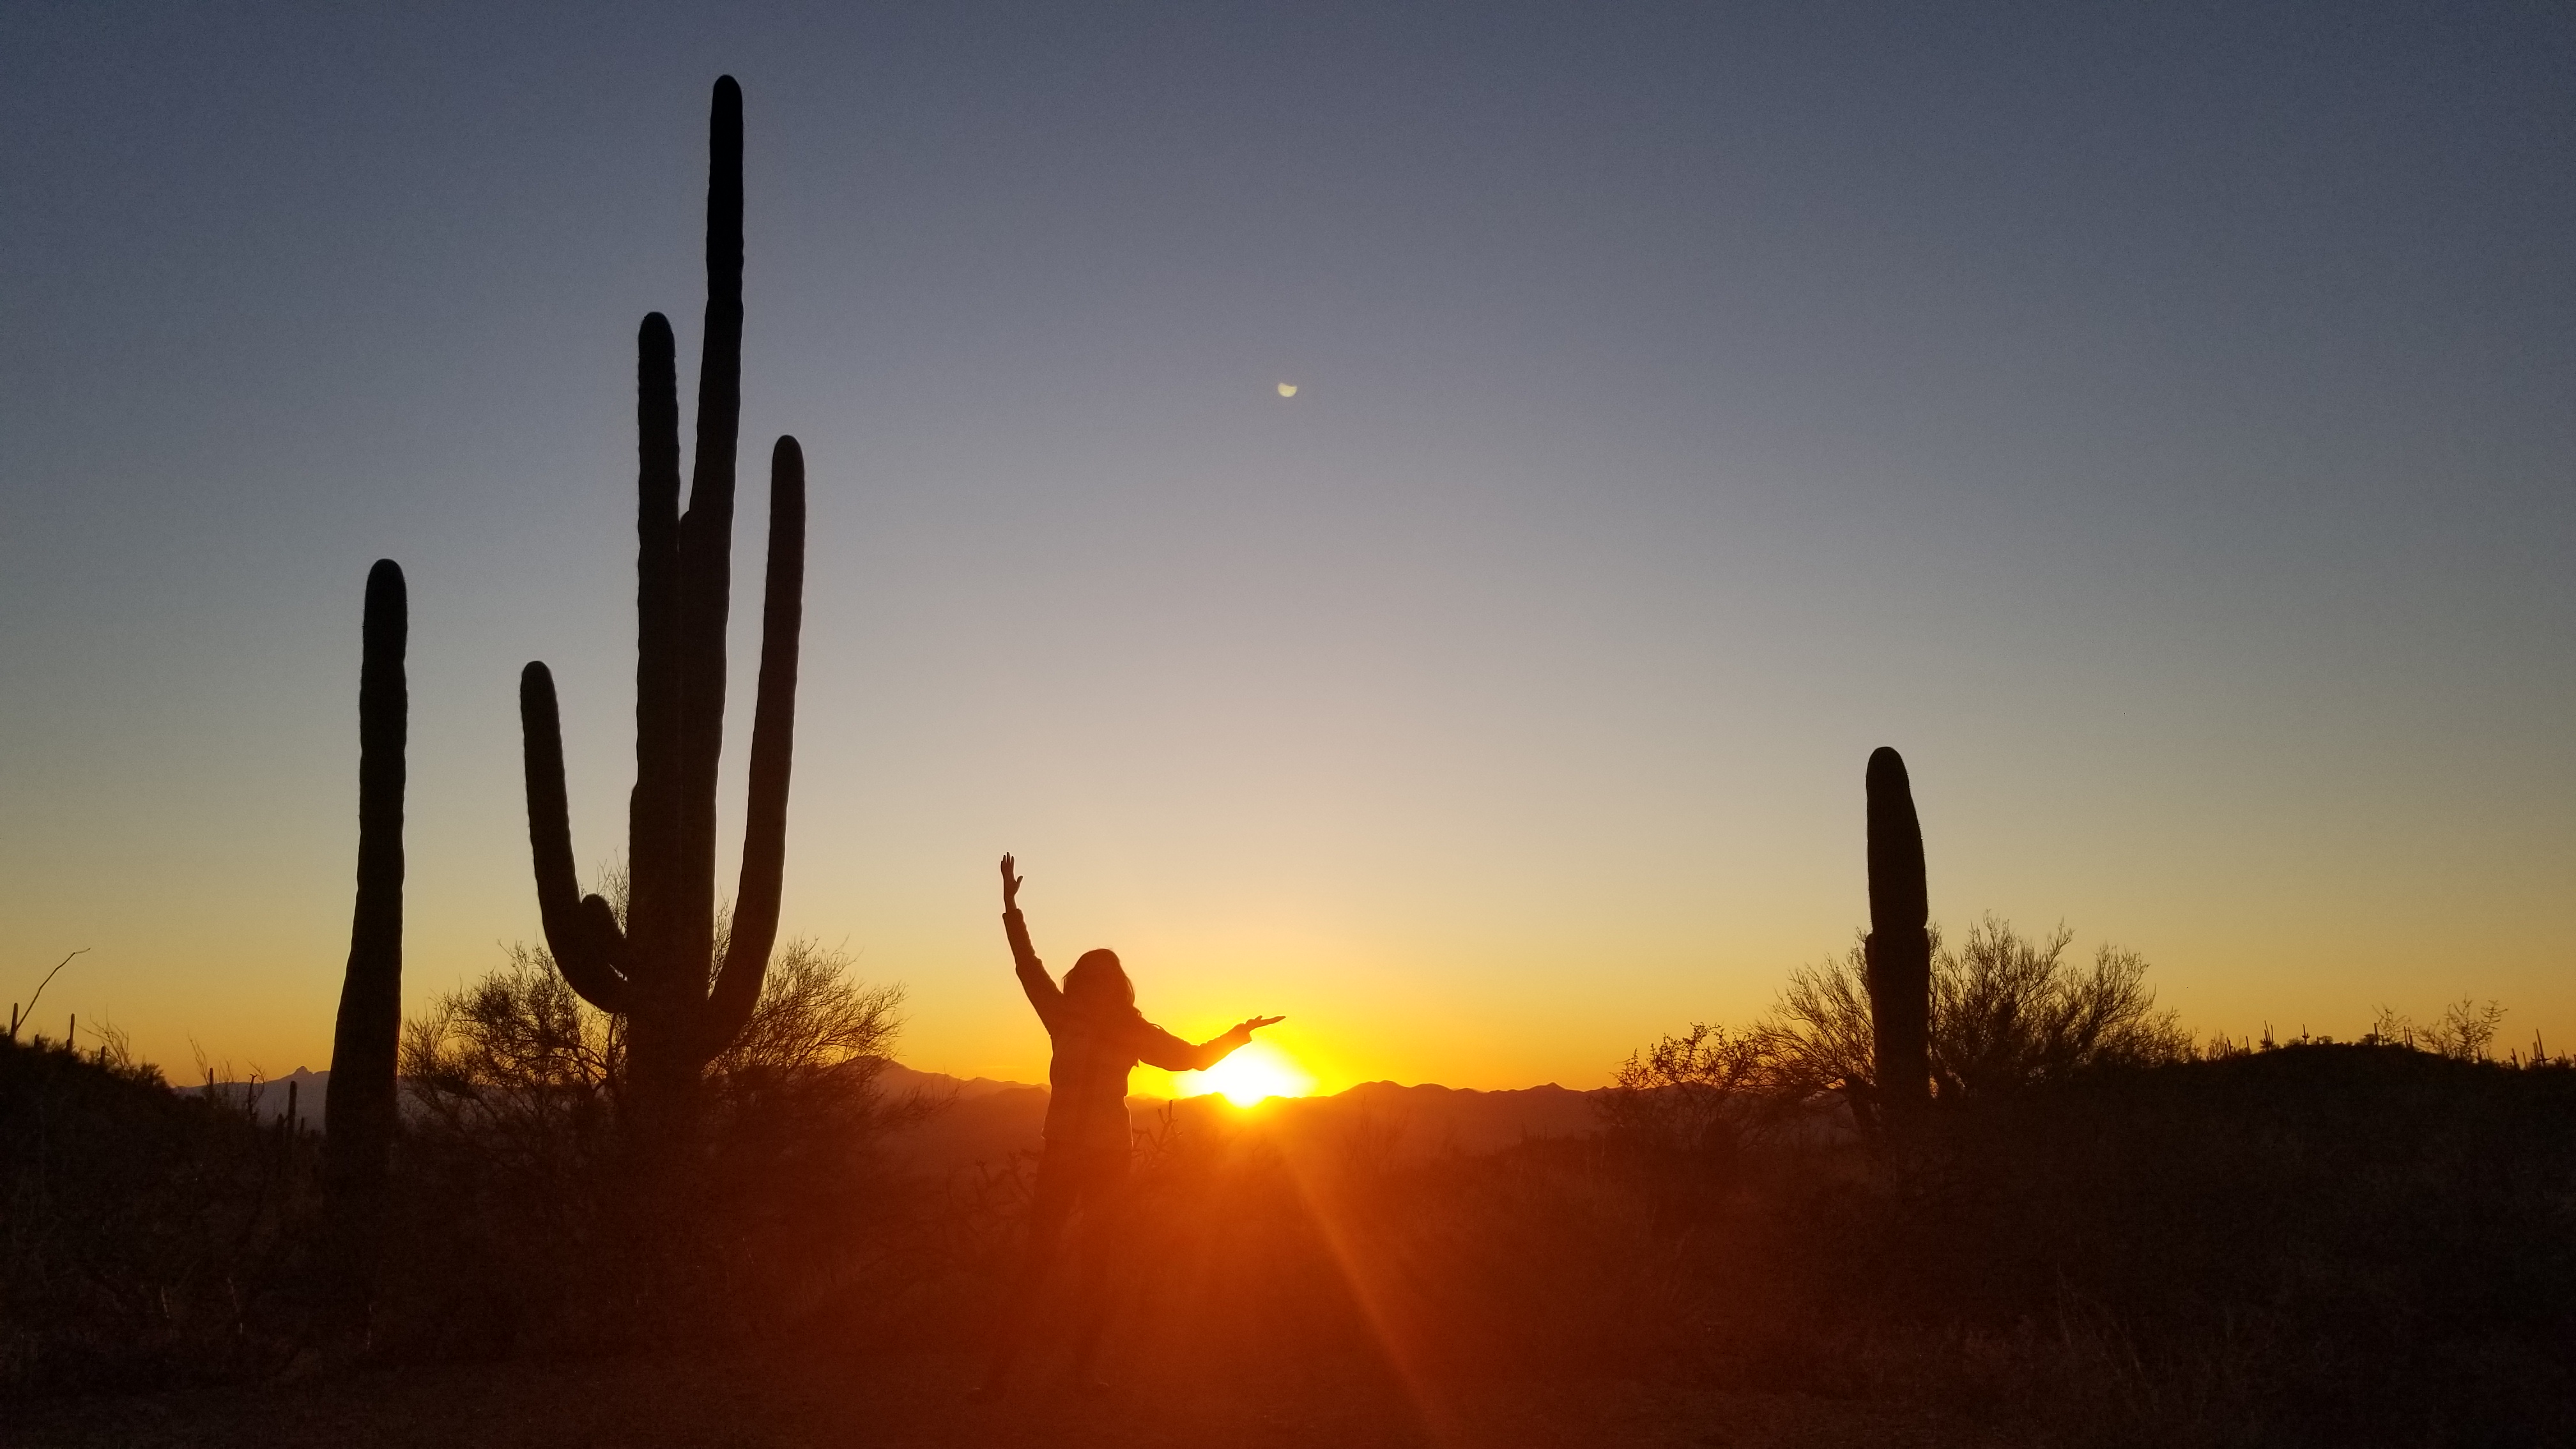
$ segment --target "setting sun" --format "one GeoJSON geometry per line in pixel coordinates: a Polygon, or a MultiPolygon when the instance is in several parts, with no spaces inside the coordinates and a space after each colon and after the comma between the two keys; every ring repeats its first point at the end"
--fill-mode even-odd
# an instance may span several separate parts
{"type": "Polygon", "coordinates": [[[1309,1094],[1316,1080],[1291,1057],[1271,1043],[1257,1039],[1205,1072],[1182,1075],[1184,1096],[1219,1092],[1237,1107],[1249,1107],[1271,1097],[1295,1097],[1309,1094]]]}

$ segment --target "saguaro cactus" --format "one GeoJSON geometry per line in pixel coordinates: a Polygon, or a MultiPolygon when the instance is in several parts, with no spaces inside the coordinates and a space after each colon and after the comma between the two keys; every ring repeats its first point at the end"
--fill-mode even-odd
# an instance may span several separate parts
{"type": "Polygon", "coordinates": [[[762,647],[752,734],[744,851],[728,942],[719,963],[716,950],[716,790],[723,721],[742,326],[742,124],[740,88],[727,76],[714,89],[706,245],[707,304],[698,400],[695,467],[687,512],[681,513],[675,342],[662,314],[647,316],[638,337],[639,477],[635,782],[629,808],[627,916],[622,926],[604,898],[578,892],[570,835],[556,692],[542,661],[525,666],[520,693],[531,847],[544,932],[565,981],[595,1006],[627,1017],[630,1082],[639,1108],[685,1106],[705,1064],[740,1032],[757,1000],[776,930],[782,876],[801,607],[805,510],[802,454],[793,437],[780,437],[773,450],[762,647]]]}
{"type": "Polygon", "coordinates": [[[1878,1098],[1891,1120],[1901,1119],[1929,1101],[1930,949],[1925,861],[1922,838],[1905,763],[1895,749],[1882,747],[1872,753],[1866,771],[1867,853],[1871,930],[1865,944],[1874,1036],[1874,1066],[1878,1098]]]}
{"type": "Polygon", "coordinates": [[[407,601],[404,577],[394,560],[376,561],[366,585],[360,689],[359,844],[352,939],[335,1029],[325,1113],[325,1187],[343,1261],[343,1289],[363,1297],[397,1117],[397,1057],[401,995],[407,718],[407,601]]]}

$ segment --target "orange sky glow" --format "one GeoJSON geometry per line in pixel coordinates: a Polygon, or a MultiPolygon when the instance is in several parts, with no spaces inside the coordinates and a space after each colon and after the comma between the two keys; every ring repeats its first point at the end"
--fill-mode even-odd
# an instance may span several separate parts
{"type": "MultiPolygon", "coordinates": [[[[792,432],[809,463],[808,567],[781,925],[906,991],[903,1060],[956,1075],[1043,1081],[1048,1043],[1012,978],[993,863],[1015,851],[1037,951],[1056,969],[1113,946],[1151,1019],[1197,1040],[1255,1013],[1286,1015],[1259,1054],[1202,1083],[1137,1073],[1142,1093],[1291,1080],[1595,1087],[1661,1034],[1758,1017],[1793,969],[1841,954],[1865,918],[1862,769],[1876,746],[1903,751],[1922,814],[1933,918],[1955,935],[1984,915],[2142,952],[2160,1001],[2198,1032],[2358,1035],[2383,1006],[2425,1020],[2465,996],[2506,1008],[2500,1046],[2576,1048],[2576,412],[2567,407],[2576,227],[2561,48],[2449,20],[2362,63],[2293,14],[2015,14],[2011,46],[1935,11],[1858,27],[1795,6],[1758,21],[1725,6],[1250,19],[829,8],[773,28],[521,7],[466,28],[403,12],[17,7],[0,54],[26,121],[0,150],[0,868],[0,1003],[77,947],[31,1029],[118,1028],[174,1078],[325,1067],[351,922],[362,580],[391,556],[410,584],[406,1005],[415,1013],[539,939],[520,768],[517,674],[544,659],[560,693],[576,862],[591,881],[616,866],[634,768],[636,325],[666,311],[695,393],[709,83],[724,68],[747,88],[743,473],[792,432]]],[[[738,861],[766,505],[755,481],[737,516],[720,883],[738,861]]]]}

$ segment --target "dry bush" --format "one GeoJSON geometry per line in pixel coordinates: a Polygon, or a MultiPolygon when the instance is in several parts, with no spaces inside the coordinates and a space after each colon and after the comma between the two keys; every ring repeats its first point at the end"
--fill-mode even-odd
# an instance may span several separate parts
{"type": "MultiPolygon", "coordinates": [[[[1874,1081],[1874,1040],[1864,947],[1857,941],[1844,958],[1793,970],[1770,1019],[1756,1027],[1772,1048],[1776,1081],[1792,1091],[1864,1091],[1874,1081]]],[[[1936,971],[1941,957],[1938,927],[1931,931],[1936,971]]]]}
{"type": "MultiPolygon", "coordinates": [[[[2370,1032],[2362,1038],[2364,1044],[2403,1046],[2466,1062],[2488,1061],[2506,1011],[2494,1000],[2482,1005],[2467,997],[2446,1007],[2441,1017],[2429,1027],[2418,1029],[2411,1019],[2384,1006],[2380,1008],[2370,1032]]],[[[2546,1053],[2535,1044],[2533,1060],[2546,1061],[2546,1053]]]]}
{"type": "Polygon", "coordinates": [[[1639,1312],[1673,1331],[1673,1360],[1697,1376],[1761,1389],[1830,1389],[1937,1410],[2068,1445],[2571,1442],[2576,1424],[2576,1171],[2576,1063],[2544,1051],[2493,1059],[2500,1008],[2463,1000],[2423,1031],[2389,1011],[2361,1044],[2216,1038],[2203,1050],[2154,1001],[2140,956],[2106,946],[2086,965],[2067,960],[2067,932],[2026,939],[1991,917],[1934,957],[1932,1056],[1942,1108],[1901,1141],[1779,1129],[1825,1101],[1862,1099],[1870,1088],[1870,1022],[1862,951],[1796,974],[1772,1015],[1737,1033],[1700,1025],[1630,1058],[1604,1105],[1611,1140],[1678,1150],[1608,1154],[1627,1191],[1653,1203],[1651,1240],[1670,1254],[1639,1312]]]}
{"type": "Polygon", "coordinates": [[[300,1246],[315,1221],[317,1140],[284,1125],[263,1126],[246,1104],[171,1091],[158,1069],[133,1059],[121,1034],[107,1028],[98,1051],[81,1053],[45,1040],[0,1042],[0,1397],[31,1392],[141,1388],[275,1371],[295,1350],[293,1280],[300,1246]]]}
{"type": "Polygon", "coordinates": [[[1767,1023],[1734,1035],[1722,1027],[1695,1023],[1684,1035],[1664,1037],[1640,1054],[1633,1054],[1616,1070],[1613,1087],[1598,1101],[1603,1121],[1615,1139],[1627,1146],[1709,1160],[1729,1159],[1748,1139],[1782,1123],[1789,1107],[1810,1094],[1786,1069],[1780,1031],[1767,1023]]]}
{"type": "MultiPolygon", "coordinates": [[[[1605,1126],[1624,1144],[1714,1161],[1725,1159],[1755,1138],[1791,1135],[1830,1138],[1871,1120],[1867,1112],[1874,1076],[1874,1046],[1864,947],[1857,942],[1844,957],[1794,971],[1772,1013],[1739,1032],[1703,1023],[1662,1039],[1623,1063],[1601,1105],[1605,1126]]],[[[1940,1096],[1947,1100],[2062,1081],[2085,1070],[2188,1060],[2194,1043],[2171,1012],[2157,1012],[2140,954],[2105,944],[2087,970],[2064,959],[2072,934],[2062,926],[2044,939],[2027,939],[1990,915],[1971,928],[1963,946],[1954,952],[1933,930],[1931,1056],[1940,1096]]]]}
{"type": "Polygon", "coordinates": [[[563,980],[545,949],[513,945],[508,965],[467,988],[440,998],[404,1024],[400,1055],[406,1125],[415,1138],[473,1144],[476,1151],[526,1171],[549,1162],[569,1170],[605,1148],[615,1113],[614,1087],[623,1075],[623,1022],[589,1006],[563,980]]]}
{"type": "Polygon", "coordinates": [[[1968,1094],[2065,1080],[2073,1073],[2094,1067],[2151,1065],[2191,1059],[2194,1041],[2172,1012],[2154,1010],[2155,993],[2142,982],[2148,966],[2140,954],[2107,944],[2098,948],[2089,972],[2063,959],[2073,933],[2061,925],[2045,939],[2023,939],[1991,914],[1971,929],[1961,951],[1935,954],[1932,1057],[1936,1078],[1944,1094],[1968,1094]]]}
{"type": "MultiPolygon", "coordinates": [[[[1185,1104],[1152,1122],[1139,1166],[1131,1303],[1105,1367],[1144,1396],[1279,1380],[1358,1395],[1376,1376],[1436,1411],[1500,1379],[1608,1378],[1871,1401],[1894,1413],[1993,1428],[1993,1441],[2083,1445],[2565,1442],[2576,1426],[2576,1218],[2576,1070],[2525,1070],[2350,1046],[2288,1046],[2211,1061],[2115,1066],[1957,1098],[1902,1152],[1851,1138],[1694,1118],[1727,1155],[1624,1151],[1619,1137],[1529,1142],[1489,1155],[1395,1151],[1364,1123],[1317,1139],[1209,1104],[1185,1104]]],[[[1735,1035],[1704,1031],[1633,1064],[1657,1082],[1756,1097],[1766,1058],[1735,1035]]],[[[983,1256],[963,1255],[955,1300],[986,1305],[1008,1280],[1020,1172],[977,1177],[983,1256]]],[[[1031,1351],[1032,1381],[1061,1370],[1060,1345],[1031,1351]]],[[[943,1320],[944,1342],[972,1345],[972,1321],[943,1320]]]]}
{"type": "MultiPolygon", "coordinates": [[[[2170,1011],[2157,1012],[2141,954],[2107,944],[2099,948],[2088,970],[2064,958],[2073,933],[2061,926],[2044,938],[2025,938],[1991,914],[1970,928],[1963,946],[1952,951],[1934,930],[1931,1057],[1939,1093],[1952,1098],[2060,1081],[2087,1069],[2189,1060],[2194,1041],[2170,1011]]],[[[1773,1015],[1753,1031],[1769,1059],[1762,1074],[1771,1088],[1803,1094],[1870,1087],[1874,1070],[1865,952],[1857,941],[1843,958],[1795,970],[1773,1015]]]]}
{"type": "Polygon", "coordinates": [[[778,952],[746,1030],[708,1066],[693,1135],[680,1144],[633,1141],[620,1119],[625,1080],[624,1023],[572,993],[543,948],[513,947],[508,965],[405,1025],[406,1132],[397,1169],[409,1188],[410,1275],[393,1296],[409,1313],[402,1330],[434,1352],[499,1355],[530,1332],[562,1344],[608,1344],[680,1332],[739,1331],[811,1311],[878,1270],[880,1238],[869,1230],[899,1209],[881,1151],[887,1135],[919,1119],[923,1103],[887,1098],[878,1079],[900,1028],[901,988],[852,981],[845,954],[798,939],[778,952]]]}

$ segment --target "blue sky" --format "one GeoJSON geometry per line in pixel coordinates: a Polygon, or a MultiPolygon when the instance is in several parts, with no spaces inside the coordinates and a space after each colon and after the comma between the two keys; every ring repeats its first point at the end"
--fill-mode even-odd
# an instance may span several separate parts
{"type": "MultiPolygon", "coordinates": [[[[1957,927],[1985,910],[2139,947],[2192,1026],[2340,1031],[2471,993],[2576,1042],[2576,569],[2576,20],[2544,6],[2277,6],[2255,13],[2050,6],[1327,7],[86,7],[25,5],[0,31],[0,965],[31,982],[65,949],[94,946],[46,999],[128,1027],[151,1056],[321,1065],[349,922],[358,601],[373,558],[402,560],[413,592],[410,998],[452,988],[537,931],[518,801],[515,670],[543,657],[562,683],[582,863],[609,863],[630,768],[632,329],[660,308],[695,355],[706,87],[729,71],[749,97],[745,476],[779,431],[804,440],[815,499],[786,926],[849,946],[863,974],[908,984],[918,1065],[1028,1076],[1039,1061],[992,922],[991,857],[1020,852],[1042,951],[1116,944],[1178,1029],[1274,1009],[1325,1078],[1588,1083],[1661,1030],[1758,1011],[1788,968],[1838,950],[1860,918],[1860,767],[1875,744],[1906,751],[1925,810],[1935,914],[1957,927]]],[[[757,611],[742,606],[726,813],[735,820],[757,611]]],[[[738,601],[753,597],[758,488],[738,531],[738,601]]]]}

